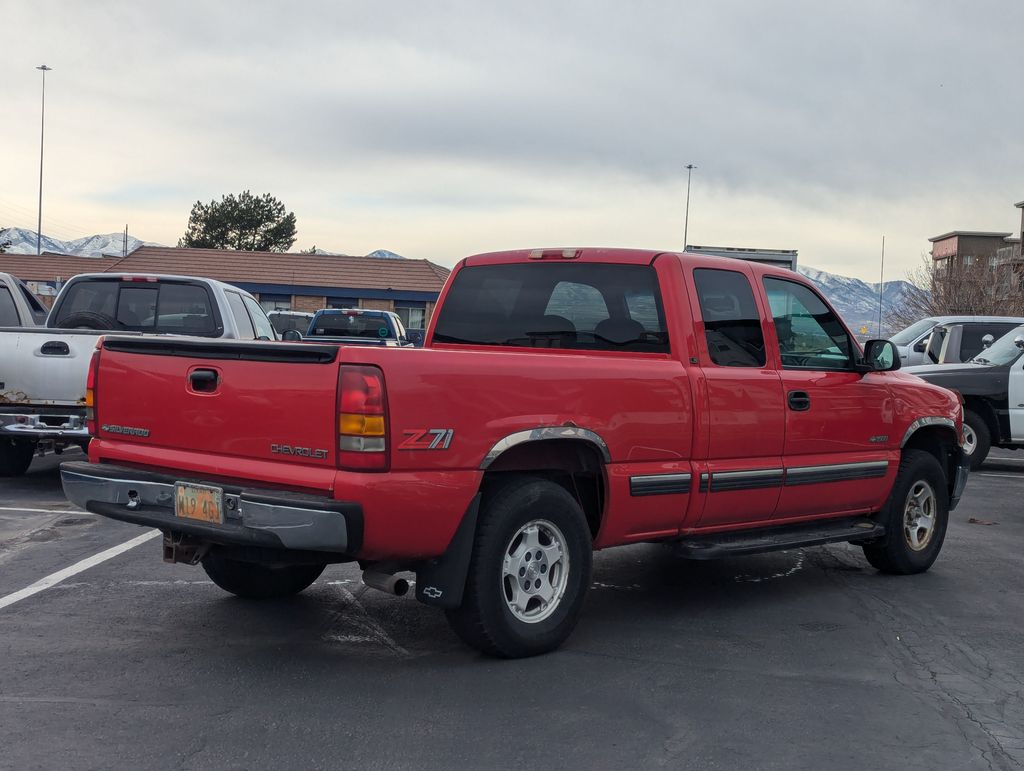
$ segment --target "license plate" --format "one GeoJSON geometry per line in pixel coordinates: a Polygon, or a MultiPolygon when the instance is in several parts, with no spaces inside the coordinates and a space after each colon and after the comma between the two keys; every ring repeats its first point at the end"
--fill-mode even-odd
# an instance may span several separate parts
{"type": "Polygon", "coordinates": [[[175,513],[177,517],[186,518],[221,524],[223,523],[223,492],[220,488],[176,482],[175,487],[175,513]]]}

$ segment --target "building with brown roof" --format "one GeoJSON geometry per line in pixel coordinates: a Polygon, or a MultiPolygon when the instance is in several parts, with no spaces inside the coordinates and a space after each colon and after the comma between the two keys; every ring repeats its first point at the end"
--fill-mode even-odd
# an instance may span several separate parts
{"type": "Polygon", "coordinates": [[[64,280],[80,273],[104,272],[153,273],[200,276],[221,280],[253,293],[267,310],[284,309],[311,311],[331,307],[357,307],[396,311],[410,329],[422,328],[429,319],[439,293],[450,270],[423,259],[396,259],[362,256],[284,253],[142,246],[126,256],[92,258],[46,253],[38,255],[0,254],[0,269],[36,285],[44,297],[48,288],[57,289],[64,280]]]}

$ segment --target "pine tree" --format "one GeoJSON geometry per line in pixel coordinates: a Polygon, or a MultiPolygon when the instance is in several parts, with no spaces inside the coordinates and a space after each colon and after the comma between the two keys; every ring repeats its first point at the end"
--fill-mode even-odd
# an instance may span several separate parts
{"type": "Polygon", "coordinates": [[[226,249],[283,252],[287,251],[295,241],[296,229],[295,213],[287,212],[283,203],[269,194],[254,196],[247,189],[237,196],[225,194],[220,201],[213,200],[208,205],[198,200],[192,207],[186,233],[178,242],[178,247],[226,249]]]}

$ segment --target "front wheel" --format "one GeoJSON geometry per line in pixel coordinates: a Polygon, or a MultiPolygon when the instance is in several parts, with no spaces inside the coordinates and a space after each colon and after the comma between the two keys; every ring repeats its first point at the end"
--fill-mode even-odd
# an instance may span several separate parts
{"type": "Polygon", "coordinates": [[[265,565],[228,559],[215,554],[206,554],[201,563],[206,573],[215,584],[222,589],[240,597],[255,599],[269,599],[280,598],[297,594],[309,586],[318,578],[325,568],[325,564],[303,564],[272,567],[265,565]]]}
{"type": "Polygon", "coordinates": [[[590,582],[592,548],[590,528],[578,503],[561,485],[533,477],[516,477],[492,492],[481,511],[462,606],[447,612],[448,621],[463,641],[489,655],[511,658],[531,656],[554,650],[572,633],[590,582]]]}
{"type": "Polygon", "coordinates": [[[33,442],[23,440],[3,438],[0,442],[0,477],[14,477],[23,475],[28,469],[33,459],[36,447],[33,442]]]}
{"type": "Polygon", "coordinates": [[[905,450],[893,489],[879,517],[886,530],[886,534],[881,541],[862,545],[864,554],[870,564],[880,571],[895,574],[913,574],[927,571],[940,553],[948,523],[949,501],[947,481],[941,465],[933,455],[923,450],[905,450]]]}

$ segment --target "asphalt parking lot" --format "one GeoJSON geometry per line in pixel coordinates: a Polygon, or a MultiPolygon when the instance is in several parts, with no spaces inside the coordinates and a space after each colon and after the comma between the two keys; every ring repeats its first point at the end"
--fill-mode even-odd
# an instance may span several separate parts
{"type": "Polygon", "coordinates": [[[661,547],[645,545],[601,552],[595,559],[594,583],[580,625],[562,651],[532,660],[494,661],[461,646],[438,611],[364,588],[353,566],[331,566],[311,589],[291,600],[257,604],[230,597],[208,582],[201,569],[161,563],[159,538],[150,539],[27,596],[25,587],[147,533],[75,510],[62,499],[55,457],[37,460],[26,478],[0,482],[0,768],[302,768],[615,768],[645,766],[721,768],[1019,768],[1024,762],[1024,560],[1024,455],[998,451],[971,479],[960,507],[953,513],[944,551],[929,574],[887,578],[870,569],[855,546],[820,547],[715,563],[680,562],[661,547]]]}

